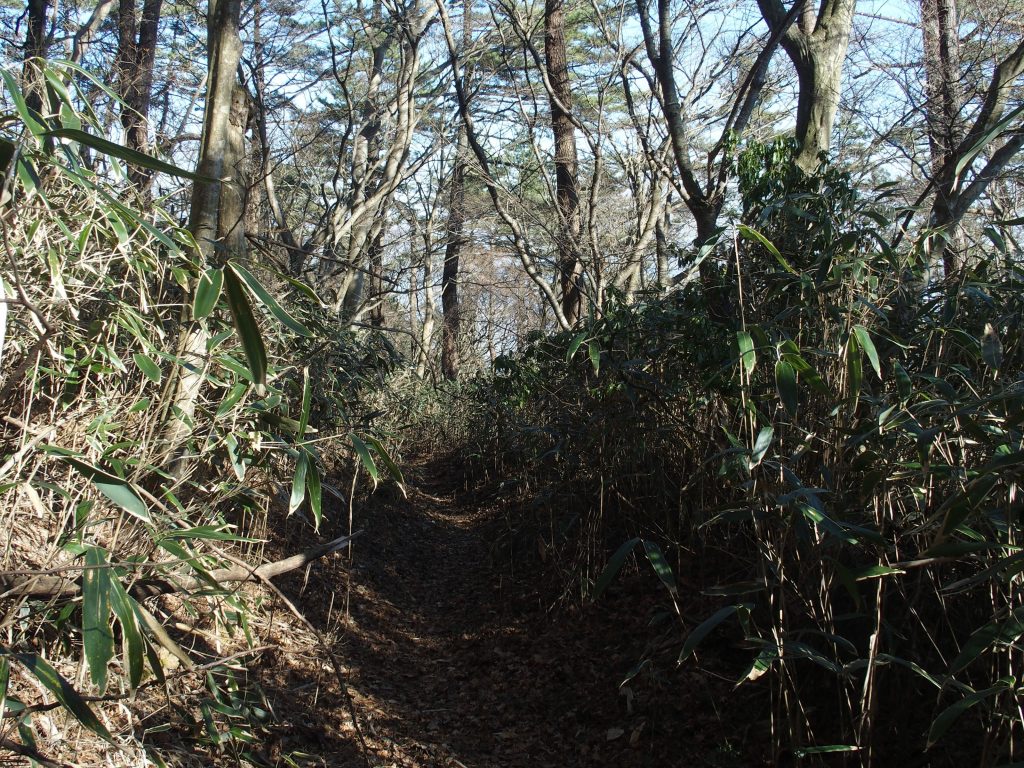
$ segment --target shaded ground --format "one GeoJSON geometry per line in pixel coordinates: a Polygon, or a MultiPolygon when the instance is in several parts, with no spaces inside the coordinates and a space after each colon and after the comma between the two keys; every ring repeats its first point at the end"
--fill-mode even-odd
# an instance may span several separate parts
{"type": "MultiPolygon", "coordinates": [[[[745,753],[724,739],[723,719],[733,737],[757,728],[715,708],[730,707],[731,681],[718,682],[690,666],[674,672],[668,647],[659,659],[660,677],[646,669],[623,691],[618,684],[643,656],[652,633],[648,620],[665,606],[654,584],[639,583],[613,589],[598,607],[551,609],[558,586],[537,570],[515,575],[490,563],[488,537],[498,510],[462,502],[457,493],[460,473],[442,461],[410,468],[408,498],[378,498],[356,517],[356,527],[367,531],[358,542],[351,570],[339,558],[318,568],[305,583],[297,576],[285,585],[287,593],[299,594],[303,612],[333,639],[373,766],[484,768],[521,768],[541,766],[661,766],[686,763],[721,767],[764,764],[764,757],[745,753]]],[[[265,687],[280,723],[271,729],[267,757],[280,764],[284,755],[300,765],[365,766],[347,707],[324,655],[308,645],[290,649],[264,659],[263,670],[289,676],[265,687]]]]}

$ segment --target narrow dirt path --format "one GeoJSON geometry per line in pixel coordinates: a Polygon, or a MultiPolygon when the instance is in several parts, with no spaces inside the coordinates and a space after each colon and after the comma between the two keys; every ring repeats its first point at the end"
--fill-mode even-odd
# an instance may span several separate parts
{"type": "MultiPolygon", "coordinates": [[[[376,498],[356,524],[367,531],[357,545],[351,571],[334,570],[341,584],[306,584],[304,602],[308,609],[330,602],[320,613],[327,624],[343,615],[347,591],[348,617],[335,620],[336,652],[342,663],[375,768],[564,768],[568,766],[666,766],[703,754],[697,765],[736,766],[718,735],[713,690],[693,671],[689,681],[644,675],[625,693],[617,687],[624,674],[640,659],[652,631],[645,625],[659,606],[656,585],[646,585],[585,609],[550,609],[558,586],[537,572],[514,575],[490,563],[488,536],[496,511],[461,502],[457,469],[438,461],[409,468],[409,497],[376,498]]],[[[326,696],[305,700],[313,712],[289,718],[301,726],[285,742],[311,755],[309,765],[363,766],[343,700],[326,696]]],[[[326,691],[332,684],[323,666],[313,673],[326,691]]],[[[295,667],[295,682],[312,673],[309,663],[295,667]]]]}

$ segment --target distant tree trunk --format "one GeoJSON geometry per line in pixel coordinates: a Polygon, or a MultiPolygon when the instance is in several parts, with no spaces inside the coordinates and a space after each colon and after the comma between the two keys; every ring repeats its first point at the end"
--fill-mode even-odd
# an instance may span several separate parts
{"type": "Polygon", "coordinates": [[[948,272],[947,279],[955,276],[962,265],[959,261],[945,261],[948,233],[954,232],[970,208],[1024,147],[1024,122],[1019,119],[1005,125],[1007,102],[1018,80],[1024,73],[1024,40],[1013,51],[996,65],[981,105],[973,121],[940,169],[933,175],[932,186],[936,191],[929,222],[935,231],[930,244],[933,257],[941,255],[948,272]]]}
{"type": "Polygon", "coordinates": [[[113,6],[115,0],[99,0],[88,20],[83,24],[75,34],[72,41],[72,48],[71,61],[77,64],[81,63],[95,35],[99,30],[113,6]]]}
{"type": "MultiPolygon", "coordinates": [[[[823,0],[815,20],[806,4],[801,8],[800,24],[787,27],[781,38],[781,44],[793,63],[797,73],[799,90],[795,134],[800,147],[794,163],[806,173],[813,173],[818,166],[820,154],[829,151],[834,120],[839,104],[843,64],[848,46],[856,0],[823,0]]],[[[762,16],[774,32],[786,23],[787,13],[780,0],[757,0],[762,16]]]]}
{"type": "MultiPolygon", "coordinates": [[[[954,157],[963,135],[961,120],[962,96],[959,83],[961,76],[957,8],[955,0],[921,0],[921,16],[926,86],[925,115],[930,149],[933,178],[940,179],[944,167],[955,164],[954,157]]],[[[954,281],[963,267],[963,245],[959,226],[954,226],[943,233],[942,259],[946,278],[954,281]]],[[[937,187],[932,226],[940,225],[951,218],[952,190],[941,182],[937,187]]]]}
{"type": "MultiPolygon", "coordinates": [[[[149,139],[149,117],[159,24],[163,0],[144,0],[141,19],[137,15],[136,0],[120,0],[118,25],[119,35],[119,44],[115,62],[119,95],[123,102],[121,109],[121,122],[125,132],[125,143],[127,147],[147,154],[151,151],[149,139]]],[[[129,179],[144,195],[148,194],[153,172],[148,169],[134,166],[129,169],[129,179]]]]}
{"type": "MultiPolygon", "coordinates": [[[[243,253],[246,246],[244,223],[246,186],[242,177],[244,158],[244,135],[247,113],[246,94],[236,80],[242,49],[239,31],[241,0],[210,0],[208,8],[208,90],[197,173],[215,181],[195,181],[192,192],[189,228],[197,244],[201,261],[207,264],[223,265],[230,256],[243,253]]],[[[204,376],[207,334],[199,323],[191,322],[183,334],[178,355],[190,365],[181,367],[164,433],[165,446],[169,452],[175,452],[189,433],[204,376]]],[[[192,320],[188,315],[189,300],[183,303],[184,321],[192,320]]],[[[180,462],[174,471],[181,472],[180,462]]]]}
{"type": "Polygon", "coordinates": [[[582,306],[581,276],[582,266],[579,256],[579,242],[581,226],[578,180],[578,159],[574,126],[571,113],[573,103],[565,43],[565,18],[563,0],[545,0],[544,24],[546,69],[551,88],[549,96],[554,144],[554,158],[556,174],[556,200],[560,221],[558,232],[558,264],[562,312],[570,327],[578,324],[582,306]]]}
{"type": "Polygon", "coordinates": [[[49,0],[28,0],[26,37],[24,47],[24,59],[23,74],[26,105],[32,110],[38,113],[42,112],[44,88],[41,72],[36,60],[45,58],[48,46],[47,23],[49,0]]]}
{"type": "MultiPolygon", "coordinates": [[[[443,266],[441,298],[442,308],[442,351],[441,367],[443,377],[448,380],[457,380],[460,368],[459,343],[461,331],[461,322],[458,286],[461,253],[466,242],[465,229],[466,217],[466,175],[470,151],[465,125],[460,123],[455,161],[451,182],[444,262],[443,266]]],[[[471,42],[472,22],[472,0],[463,0],[463,48],[468,48],[471,42]]],[[[471,76],[467,69],[466,77],[467,83],[471,76]]]]}

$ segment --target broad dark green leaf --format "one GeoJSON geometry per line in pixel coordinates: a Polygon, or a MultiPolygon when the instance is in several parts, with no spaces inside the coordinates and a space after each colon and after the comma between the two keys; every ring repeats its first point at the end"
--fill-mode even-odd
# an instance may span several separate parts
{"type": "Polygon", "coordinates": [[[566,362],[569,363],[587,337],[587,332],[581,332],[574,337],[568,348],[566,356],[566,362]]]}
{"type": "MultiPolygon", "coordinates": [[[[107,741],[113,744],[113,738],[107,729],[99,720],[81,696],[66,679],[44,660],[37,655],[19,653],[10,655],[38,679],[41,684],[54,695],[58,702],[78,720],[81,724],[107,741]]],[[[0,652],[7,652],[1,648],[0,652]]]]}
{"type": "Polygon", "coordinates": [[[601,357],[601,350],[599,345],[594,339],[588,343],[588,353],[595,375],[600,373],[601,357]]]}
{"type": "Polygon", "coordinates": [[[847,387],[848,395],[848,406],[851,413],[856,410],[860,395],[863,380],[862,357],[856,334],[852,333],[849,337],[846,349],[847,387]]]}
{"type": "Polygon", "coordinates": [[[380,441],[374,437],[370,436],[366,436],[365,441],[377,453],[391,477],[401,486],[405,484],[403,473],[393,458],[380,441]]]}
{"type": "Polygon", "coordinates": [[[900,397],[901,401],[905,402],[910,399],[913,393],[913,388],[911,379],[905,368],[899,361],[895,361],[893,366],[896,376],[898,393],[900,397]]]}
{"type": "Polygon", "coordinates": [[[82,586],[83,611],[82,630],[84,652],[91,678],[102,694],[106,687],[108,665],[114,653],[114,642],[110,618],[111,608],[111,578],[106,551],[92,545],[85,552],[86,568],[83,573],[82,586]]]}
{"type": "Polygon", "coordinates": [[[303,386],[300,413],[300,417],[297,438],[298,442],[304,440],[306,429],[309,423],[311,407],[312,390],[308,366],[303,369],[303,386]]]}
{"type": "Polygon", "coordinates": [[[292,484],[289,506],[289,513],[294,512],[301,506],[305,498],[306,492],[306,479],[309,467],[309,456],[304,450],[300,450],[297,458],[295,472],[292,484]]]}
{"type": "Polygon", "coordinates": [[[229,270],[238,276],[252,293],[271,313],[281,323],[294,332],[305,337],[310,337],[314,335],[304,325],[290,315],[252,274],[241,265],[233,261],[228,264],[229,270]]]}
{"type": "Polygon", "coordinates": [[[961,651],[951,665],[949,674],[956,675],[962,671],[993,645],[999,643],[1005,644],[1013,643],[1024,634],[1024,607],[1017,607],[1004,621],[994,621],[987,624],[975,631],[964,645],[961,651]]]}
{"type": "Polygon", "coordinates": [[[798,409],[799,397],[796,376],[793,366],[782,360],[778,360],[775,367],[775,374],[777,390],[781,401],[786,411],[791,417],[795,417],[798,409]]]}
{"type": "Polygon", "coordinates": [[[984,690],[968,694],[939,714],[932,723],[928,736],[927,743],[928,748],[932,747],[945,734],[955,721],[969,709],[984,700],[1014,687],[1015,683],[1013,678],[1003,677],[996,684],[984,690]]]}
{"type": "Polygon", "coordinates": [[[313,514],[315,529],[318,530],[322,520],[323,511],[322,502],[322,489],[321,476],[314,460],[310,458],[307,471],[306,480],[307,491],[310,508],[313,514]]]}
{"type": "Polygon", "coordinates": [[[224,280],[224,273],[222,268],[210,268],[201,275],[196,287],[192,310],[193,317],[197,319],[205,318],[213,312],[220,297],[224,280]]]}
{"type": "Polygon", "coordinates": [[[19,116],[32,135],[38,138],[45,133],[45,127],[37,120],[37,116],[30,111],[19,86],[13,75],[4,68],[0,68],[0,74],[17,112],[19,116]]]}
{"type": "Polygon", "coordinates": [[[750,610],[748,605],[732,605],[719,610],[700,624],[688,635],[678,658],[680,663],[687,659],[696,649],[699,645],[716,627],[742,610],[750,610]]]}
{"type": "Polygon", "coordinates": [[[239,279],[233,269],[224,270],[224,282],[225,292],[234,323],[249,362],[249,370],[257,389],[261,394],[265,389],[268,364],[266,350],[261,332],[239,279]]]}
{"type": "Polygon", "coordinates": [[[657,576],[673,596],[677,593],[677,586],[675,577],[672,569],[659,546],[654,542],[643,540],[643,544],[646,555],[657,576]]]}
{"type": "Polygon", "coordinates": [[[357,453],[363,466],[368,472],[375,483],[379,481],[379,471],[367,444],[355,433],[351,433],[349,436],[353,446],[357,453]]]}
{"type": "Polygon", "coordinates": [[[178,177],[215,184],[217,180],[191,172],[153,157],[84,131],[67,128],[44,131],[44,135],[71,140],[92,148],[104,154],[124,160],[136,166],[178,177]]]}
{"type": "Polygon", "coordinates": [[[746,373],[748,377],[753,375],[756,364],[756,352],[753,340],[751,334],[745,331],[737,331],[736,336],[740,363],[742,368],[746,373]]]}
{"type": "Polygon", "coordinates": [[[751,452],[750,463],[750,468],[752,469],[760,464],[772,443],[774,433],[774,429],[770,426],[766,426],[760,430],[751,452]]]}
{"type": "Polygon", "coordinates": [[[162,378],[162,373],[160,367],[153,359],[142,353],[136,353],[132,356],[136,364],[145,376],[158,385],[162,378]]]}
{"type": "Polygon", "coordinates": [[[748,226],[741,224],[738,228],[740,235],[745,238],[761,244],[777,261],[786,271],[794,275],[799,274],[788,262],[782,255],[776,246],[767,239],[764,235],[748,226]]]}
{"type": "Polygon", "coordinates": [[[144,668],[145,643],[132,599],[127,593],[117,578],[110,578],[111,606],[121,628],[122,646],[122,656],[128,675],[130,688],[135,690],[141,682],[144,668]]]}
{"type": "Polygon", "coordinates": [[[620,571],[631,552],[641,539],[637,537],[629,540],[622,544],[611,557],[596,582],[591,592],[590,598],[594,601],[598,600],[620,571]]]}
{"type": "Polygon", "coordinates": [[[867,329],[861,325],[856,325],[853,330],[857,338],[859,346],[863,349],[878,377],[882,379],[882,370],[878,353],[867,329]]]}
{"type": "Polygon", "coordinates": [[[65,461],[93,483],[101,493],[114,503],[126,511],[145,522],[152,522],[148,509],[145,504],[129,482],[105,471],[76,457],[64,455],[58,457],[65,461]]]}

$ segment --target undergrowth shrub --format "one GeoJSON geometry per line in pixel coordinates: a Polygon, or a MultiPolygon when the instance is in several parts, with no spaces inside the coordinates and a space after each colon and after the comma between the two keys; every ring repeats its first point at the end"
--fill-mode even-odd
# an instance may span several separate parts
{"type": "Polygon", "coordinates": [[[0,580],[4,597],[0,628],[0,712],[4,721],[4,747],[41,761],[36,738],[43,733],[50,749],[79,742],[77,726],[92,732],[89,762],[138,763],[143,749],[160,765],[161,757],[146,734],[176,728],[198,749],[261,763],[255,731],[271,716],[240,670],[261,640],[253,619],[259,614],[260,592],[224,574],[262,558],[264,546],[293,546],[282,535],[288,526],[302,531],[306,549],[317,528],[337,536],[346,530],[326,499],[324,473],[332,465],[361,461],[375,478],[393,467],[364,404],[366,391],[376,390],[398,360],[392,348],[380,339],[340,332],[311,288],[241,254],[222,264],[202,264],[188,230],[160,205],[141,204],[124,184],[124,160],[182,176],[187,173],[109,143],[78,90],[80,82],[104,88],[74,65],[47,64],[45,115],[28,110],[14,77],[2,70],[9,113],[0,118],[5,161],[0,207],[0,410],[0,491],[6,535],[0,580]],[[181,410],[176,384],[183,374],[199,372],[201,387],[190,411],[181,410]],[[200,359],[183,355],[185,338],[198,327],[206,344],[200,359]],[[178,420],[184,422],[184,441],[169,439],[178,420]]]}
{"type": "Polygon", "coordinates": [[[477,387],[476,451],[487,457],[487,470],[516,488],[521,511],[508,519],[508,541],[521,558],[539,549],[550,554],[570,593],[600,597],[634,552],[653,566],[682,618],[678,661],[688,663],[715,639],[738,638],[751,655],[735,679],[765,704],[775,759],[839,760],[851,765],[881,765],[923,754],[931,765],[1011,763],[1024,755],[1020,717],[1021,651],[1017,643],[1024,631],[1019,477],[1024,464],[1020,269],[1011,251],[975,246],[971,270],[951,302],[949,286],[929,287],[922,246],[893,250],[896,216],[884,187],[867,198],[828,165],[812,178],[791,175],[791,145],[753,148],[739,163],[740,189],[747,195],[733,250],[722,259],[734,259],[735,326],[715,325],[691,288],[656,300],[616,305],[580,334],[555,334],[497,362],[492,378],[477,387]],[[719,604],[706,615],[693,615],[687,604],[719,604]]]}

